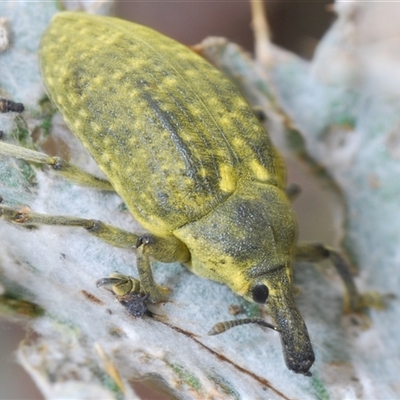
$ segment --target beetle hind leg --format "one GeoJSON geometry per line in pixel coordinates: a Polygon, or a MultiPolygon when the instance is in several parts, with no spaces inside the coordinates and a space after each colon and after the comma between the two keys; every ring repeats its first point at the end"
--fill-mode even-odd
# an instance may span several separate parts
{"type": "Polygon", "coordinates": [[[59,157],[52,157],[40,152],[0,141],[0,154],[17,158],[30,162],[47,165],[59,175],[71,182],[81,186],[89,187],[100,190],[114,191],[114,189],[110,183],[106,180],[95,176],[87,172],[59,157]]]}
{"type": "Polygon", "coordinates": [[[75,217],[43,214],[32,212],[28,207],[20,208],[15,208],[0,204],[0,218],[20,226],[31,227],[38,225],[47,225],[64,226],[85,228],[89,233],[110,244],[113,246],[121,248],[134,248],[139,235],[126,231],[104,223],[98,220],[75,217]]]}

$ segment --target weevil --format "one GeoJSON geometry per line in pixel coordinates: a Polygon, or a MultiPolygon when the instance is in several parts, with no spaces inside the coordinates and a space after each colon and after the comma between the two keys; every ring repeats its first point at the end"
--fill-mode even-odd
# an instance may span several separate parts
{"type": "Polygon", "coordinates": [[[280,333],[286,365],[292,371],[309,376],[315,357],[305,323],[294,302],[292,268],[294,261],[305,260],[316,262],[326,258],[331,259],[342,278],[346,288],[345,307],[347,311],[358,311],[365,305],[355,286],[350,270],[339,253],[321,245],[296,243],[296,222],[286,188],[285,168],[283,161],[254,112],[231,81],[200,56],[185,46],[149,28],[119,19],[72,12],[64,12],[55,16],[42,38],[39,55],[41,73],[48,95],[60,111],[71,130],[82,141],[109,181],[96,178],[59,158],[1,143],[0,152],[47,165],[74,182],[106,190],[115,190],[125,202],[131,214],[149,233],[142,235],[126,232],[96,220],[39,214],[0,205],[0,217],[21,224],[67,225],[86,228],[88,232],[113,245],[136,249],[140,282],[130,277],[115,274],[99,280],[98,286],[109,286],[133,314],[141,315],[146,312],[146,301],[161,302],[168,298],[168,289],[157,284],[152,276],[151,261],[181,262],[197,275],[225,284],[233,291],[249,301],[264,305],[277,326],[255,319],[240,322],[215,325],[210,334],[219,333],[237,324],[253,322],[274,329],[280,333]],[[129,294],[139,295],[132,302],[129,294]]]}

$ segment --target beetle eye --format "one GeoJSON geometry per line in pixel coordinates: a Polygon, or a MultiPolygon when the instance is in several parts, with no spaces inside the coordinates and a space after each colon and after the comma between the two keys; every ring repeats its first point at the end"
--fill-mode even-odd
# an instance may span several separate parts
{"type": "Polygon", "coordinates": [[[265,303],[267,299],[269,294],[269,290],[267,286],[263,284],[258,284],[254,286],[252,290],[252,295],[253,301],[257,303],[263,304],[265,303]]]}

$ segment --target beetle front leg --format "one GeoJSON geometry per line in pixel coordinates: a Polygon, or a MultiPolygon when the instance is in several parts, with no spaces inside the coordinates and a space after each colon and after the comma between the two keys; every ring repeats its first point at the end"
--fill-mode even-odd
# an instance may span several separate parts
{"type": "Polygon", "coordinates": [[[147,301],[149,297],[149,294],[144,293],[141,286],[140,281],[133,277],[117,273],[113,273],[107,278],[102,278],[96,282],[97,287],[104,287],[112,292],[117,299],[127,310],[130,314],[137,318],[141,317],[145,314],[151,314],[147,309],[147,301]]]}
{"type": "Polygon", "coordinates": [[[335,267],[341,278],[345,288],[344,303],[343,310],[345,314],[354,312],[357,313],[361,312],[368,308],[385,309],[385,297],[376,292],[359,293],[354,282],[352,268],[336,250],[321,244],[311,244],[301,243],[296,246],[294,257],[296,262],[318,262],[327,259],[329,259],[335,267]]]}
{"type": "Polygon", "coordinates": [[[156,303],[161,302],[167,301],[170,290],[166,287],[158,285],[155,281],[153,275],[150,261],[150,257],[146,253],[145,246],[140,245],[137,250],[137,267],[139,275],[142,288],[145,293],[149,294],[152,301],[156,303]]]}
{"type": "Polygon", "coordinates": [[[162,238],[149,234],[140,237],[137,242],[137,264],[141,285],[144,292],[150,295],[150,299],[154,302],[161,302],[166,300],[170,289],[157,285],[154,279],[151,266],[150,257],[156,260],[164,262],[187,262],[190,258],[190,253],[186,246],[179,240],[172,236],[162,238]]]}
{"type": "Polygon", "coordinates": [[[108,277],[100,279],[97,283],[97,287],[106,287],[113,293],[118,300],[130,313],[136,317],[140,317],[144,314],[149,313],[146,307],[146,303],[148,299],[155,303],[167,301],[170,290],[166,287],[158,285],[154,279],[151,264],[151,259],[166,262],[188,262],[190,258],[190,254],[185,244],[173,236],[159,237],[149,234],[138,237],[136,244],[136,251],[137,267],[140,281],[130,276],[114,273],[108,277]]]}
{"type": "Polygon", "coordinates": [[[122,274],[112,274],[107,278],[103,278],[97,282],[97,286],[111,286],[111,290],[120,302],[128,309],[130,313],[136,316],[137,307],[142,308],[136,304],[142,301],[144,295],[155,303],[167,301],[170,289],[157,284],[154,278],[151,265],[151,259],[167,263],[172,262],[187,262],[190,258],[190,253],[186,246],[179,240],[173,236],[159,237],[149,234],[138,237],[136,244],[136,260],[139,276],[139,280],[122,274]],[[132,301],[135,301],[132,307],[132,301]]]}

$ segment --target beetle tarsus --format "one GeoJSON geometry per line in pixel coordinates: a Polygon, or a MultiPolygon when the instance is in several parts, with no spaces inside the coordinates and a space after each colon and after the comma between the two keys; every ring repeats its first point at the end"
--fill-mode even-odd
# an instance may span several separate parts
{"type": "Polygon", "coordinates": [[[96,283],[96,287],[104,287],[108,290],[111,291],[116,298],[127,310],[133,317],[139,318],[148,313],[147,306],[147,302],[150,296],[142,291],[140,281],[133,277],[117,273],[113,273],[108,277],[100,279],[96,283]]]}

